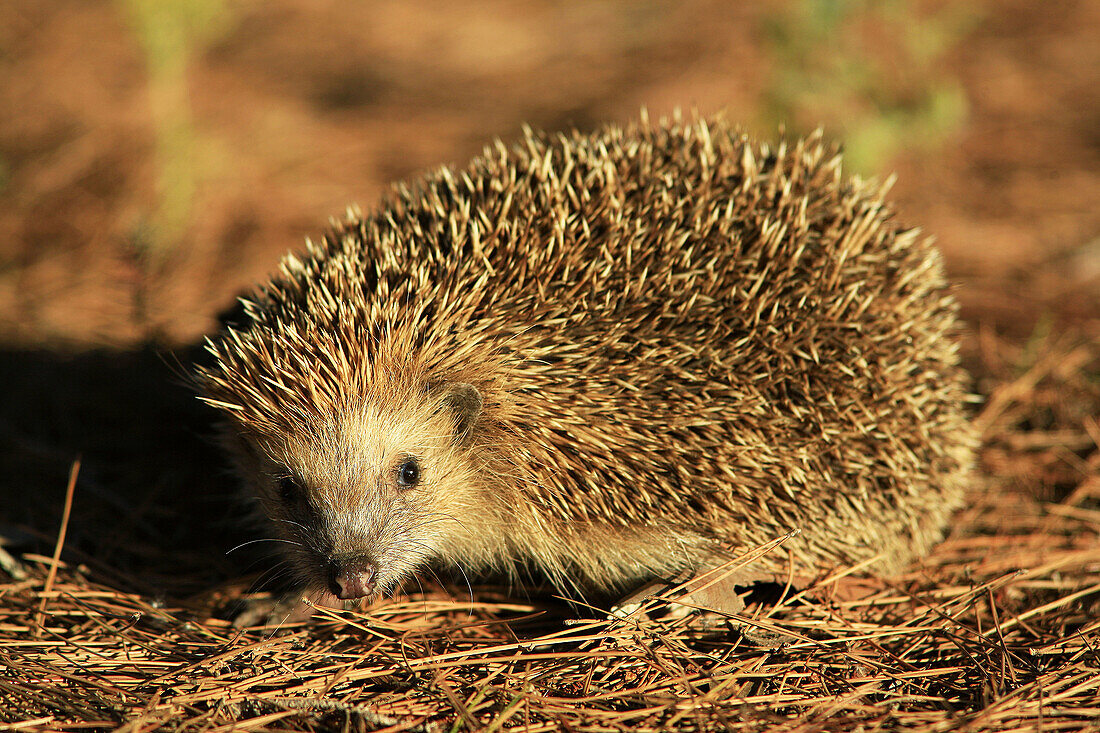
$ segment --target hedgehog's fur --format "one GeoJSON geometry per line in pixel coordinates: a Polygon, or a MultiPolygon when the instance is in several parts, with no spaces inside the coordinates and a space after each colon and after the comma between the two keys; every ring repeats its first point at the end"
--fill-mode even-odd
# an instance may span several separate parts
{"type": "Polygon", "coordinates": [[[758,560],[760,571],[810,573],[882,554],[879,570],[893,572],[936,541],[950,512],[958,506],[973,444],[954,339],[957,308],[945,285],[939,255],[926,238],[893,222],[880,185],[842,177],[838,157],[815,136],[789,145],[758,145],[724,122],[677,119],[554,137],[529,132],[514,148],[497,143],[463,169],[440,169],[394,194],[370,216],[350,215],[301,257],[286,257],[278,274],[244,305],[249,321],[209,344],[216,361],[198,374],[206,401],[226,411],[229,438],[304,582],[323,589],[326,564],[364,557],[377,567],[377,586],[385,590],[429,560],[508,570],[533,562],[565,591],[621,588],[649,578],[712,565],[733,553],[800,529],[781,551],[758,560]],[[394,484],[395,467],[407,456],[417,456],[424,481],[408,491],[394,484]],[[306,495],[279,497],[279,477],[292,476],[306,495]]]}

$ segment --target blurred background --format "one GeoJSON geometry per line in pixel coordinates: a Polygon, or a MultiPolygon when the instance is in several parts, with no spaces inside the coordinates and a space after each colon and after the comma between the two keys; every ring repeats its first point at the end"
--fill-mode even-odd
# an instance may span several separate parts
{"type": "MultiPolygon", "coordinates": [[[[334,0],[5,0],[0,6],[0,381],[0,518],[11,528],[52,533],[70,461],[84,453],[72,546],[115,568],[171,553],[163,583],[177,570],[185,547],[195,568],[209,567],[211,555],[195,537],[230,506],[217,503],[231,485],[207,439],[209,421],[177,377],[194,344],[217,327],[216,314],[351,203],[372,208],[389,183],[441,164],[462,164],[495,137],[514,138],[524,123],[551,130],[633,120],[643,106],[656,118],[678,107],[726,115],[761,137],[804,133],[819,126],[845,146],[848,171],[869,176],[899,175],[893,197],[901,219],[937,235],[969,327],[965,351],[980,384],[1008,368],[1000,343],[1022,352],[1060,332],[1095,342],[1100,313],[1100,7],[1094,0],[776,0],[410,1],[338,2],[334,0]]],[[[128,583],[156,586],[148,567],[128,583]]]]}

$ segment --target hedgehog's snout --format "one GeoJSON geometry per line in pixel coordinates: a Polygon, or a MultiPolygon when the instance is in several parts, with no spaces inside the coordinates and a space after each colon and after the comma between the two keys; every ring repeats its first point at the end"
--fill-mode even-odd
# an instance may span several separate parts
{"type": "Polygon", "coordinates": [[[330,560],[327,567],[327,579],[328,590],[341,600],[348,600],[361,598],[374,595],[376,591],[377,565],[368,558],[359,557],[342,560],[330,560]]]}

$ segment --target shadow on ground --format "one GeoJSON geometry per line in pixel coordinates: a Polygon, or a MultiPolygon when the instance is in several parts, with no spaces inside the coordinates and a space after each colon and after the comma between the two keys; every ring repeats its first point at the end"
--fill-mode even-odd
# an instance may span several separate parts
{"type": "Polygon", "coordinates": [[[188,594],[242,572],[255,558],[225,552],[249,537],[239,520],[244,509],[236,492],[236,484],[212,438],[213,413],[198,401],[183,379],[199,349],[172,351],[146,345],[138,350],[64,353],[41,350],[0,350],[0,380],[5,398],[0,401],[0,534],[15,543],[15,550],[51,555],[59,527],[70,468],[77,456],[81,461],[63,559],[87,565],[92,574],[106,576],[115,586],[147,594],[173,596],[188,594]]]}

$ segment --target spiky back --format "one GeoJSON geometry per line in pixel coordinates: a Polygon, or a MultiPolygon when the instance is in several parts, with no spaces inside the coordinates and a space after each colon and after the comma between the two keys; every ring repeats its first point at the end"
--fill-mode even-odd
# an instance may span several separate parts
{"type": "Polygon", "coordinates": [[[869,521],[912,536],[936,531],[924,513],[952,507],[971,443],[961,407],[963,389],[952,342],[956,306],[946,292],[937,253],[925,239],[892,223],[879,186],[842,178],[838,158],[816,137],[777,147],[757,144],[721,121],[675,120],[652,127],[646,120],[634,127],[552,138],[530,132],[512,149],[497,143],[461,170],[441,169],[396,192],[368,218],[350,216],[301,258],[288,257],[277,276],[246,306],[252,322],[210,346],[218,362],[202,375],[208,398],[258,434],[303,431],[360,401],[380,401],[450,380],[474,382],[487,397],[477,440],[504,457],[525,498],[562,519],[641,525],[680,523],[725,539],[762,542],[789,527],[827,521],[841,542],[859,543],[869,521]],[[747,527],[730,529],[730,514],[750,516],[747,527]]]}

